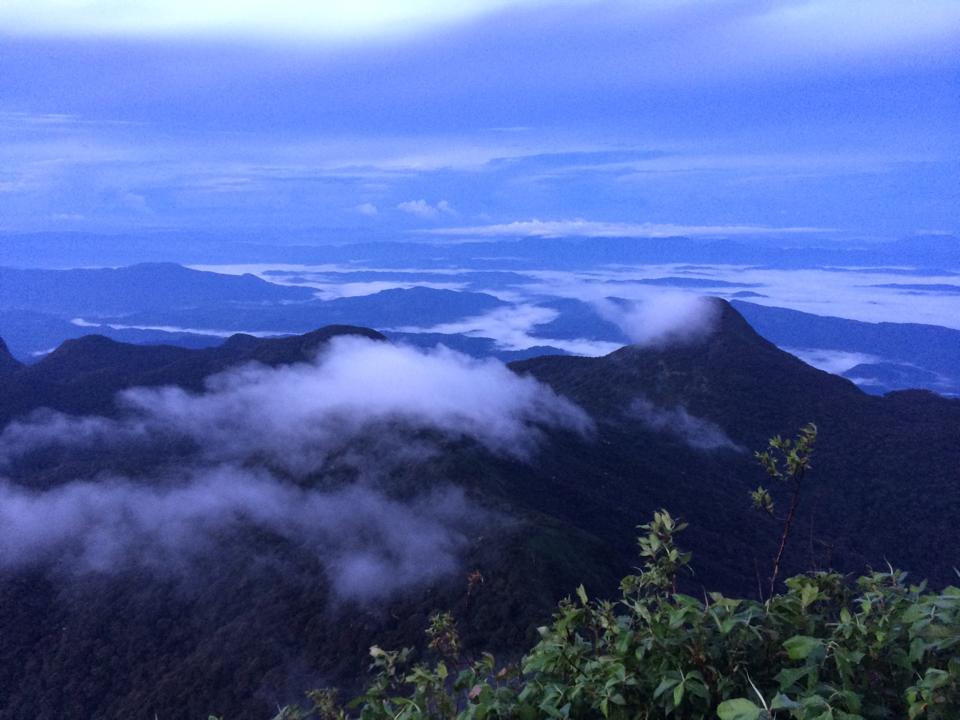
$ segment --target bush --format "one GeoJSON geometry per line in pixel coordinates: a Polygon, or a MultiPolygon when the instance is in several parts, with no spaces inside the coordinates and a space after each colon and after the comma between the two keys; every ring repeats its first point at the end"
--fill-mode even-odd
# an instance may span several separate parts
{"type": "Polygon", "coordinates": [[[584,588],[561,603],[551,625],[540,628],[540,640],[518,665],[499,666],[491,654],[469,663],[460,659],[455,622],[447,613],[435,616],[428,632],[435,663],[410,664],[414,651],[371,649],[373,680],[364,695],[341,708],[330,691],[312,692],[312,709],[284,708],[275,720],[300,718],[384,720],[530,718],[628,718],[845,720],[883,718],[954,720],[960,717],[960,590],[952,586],[939,593],[928,592],[923,583],[909,586],[904,572],[874,572],[852,581],[834,572],[818,572],[787,579],[786,591],[762,602],[705,594],[703,600],[675,592],[676,575],[687,570],[690,558],[675,544],[675,535],[685,527],[663,510],[643,530],[639,541],[644,567],[622,581],[620,601],[590,600],[584,588]]]}

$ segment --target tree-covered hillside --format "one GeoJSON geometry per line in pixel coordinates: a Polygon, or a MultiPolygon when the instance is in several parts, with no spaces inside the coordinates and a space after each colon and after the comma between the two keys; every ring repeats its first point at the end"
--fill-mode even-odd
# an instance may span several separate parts
{"type": "MultiPolygon", "coordinates": [[[[137,527],[158,527],[198,505],[199,519],[175,527],[179,562],[158,565],[146,545],[132,544],[130,561],[92,571],[73,554],[51,552],[35,563],[18,562],[23,536],[10,539],[0,580],[0,715],[5,718],[120,717],[198,718],[214,712],[235,720],[260,719],[311,687],[334,686],[358,692],[370,645],[394,648],[415,643],[435,610],[450,610],[457,620],[464,654],[492,651],[501,659],[516,658],[536,640],[538,627],[560,599],[582,581],[596,597],[615,597],[618,580],[636,564],[631,539],[638,522],[663,506],[691,522],[684,541],[697,558],[695,575],[680,574],[678,590],[699,599],[705,590],[756,599],[777,545],[777,521],[749,508],[748,495],[764,479],[751,454],[776,433],[790,434],[812,419],[821,430],[814,482],[798,511],[780,577],[818,567],[862,574],[865,568],[906,567],[938,589],[953,581],[959,535],[951,510],[960,500],[960,402],[921,392],[869,397],[850,382],[811,368],[757,336],[731,307],[719,302],[717,327],[696,342],[668,347],[628,347],[602,358],[542,357],[499,368],[498,383],[533,378],[586,413],[582,432],[544,422],[531,429],[527,455],[498,454],[469,434],[416,425],[390,415],[355,428],[342,413],[330,427],[315,419],[317,432],[352,427],[350,438],[313,465],[235,447],[275,431],[266,408],[251,416],[251,430],[233,439],[230,410],[207,418],[221,445],[244,455],[217,475],[216,492],[234,498],[237,477],[254,487],[268,473],[291,501],[266,525],[251,518],[274,507],[248,499],[230,509],[231,525],[205,527],[204,496],[166,495],[219,461],[195,438],[154,430],[114,395],[133,386],[171,413],[182,403],[201,411],[225,384],[210,377],[240,362],[238,378],[307,372],[324,400],[323,367],[309,365],[337,337],[389,348],[374,332],[343,328],[271,341],[240,335],[213,349],[134,347],[96,338],[74,341],[32,366],[9,363],[0,386],[0,411],[7,422],[3,492],[17,502],[34,502],[37,492],[82,501],[104,487],[121,500],[114,525],[125,528],[130,497],[144,497],[137,527]],[[372,603],[346,599],[336,594],[336,567],[316,548],[328,543],[378,543],[385,528],[400,527],[426,509],[441,522],[449,566],[419,583],[390,593],[401,566],[370,576],[386,590],[372,603]],[[331,517],[342,530],[313,540],[309,513],[299,510],[311,493],[344,499],[331,517]],[[55,433],[61,445],[40,446],[41,432],[55,433]],[[14,439],[37,449],[12,456],[14,439]],[[376,504],[350,503],[353,497],[377,497],[376,504]],[[484,582],[471,586],[466,579],[476,570],[484,582]],[[374,510],[375,526],[362,525],[374,510]]],[[[83,502],[66,500],[28,529],[39,544],[66,531],[83,502]]],[[[394,558],[424,535],[414,532],[386,535],[385,557],[394,558]]],[[[375,405],[397,380],[372,378],[363,401],[375,405]]],[[[780,508],[789,500],[782,486],[769,488],[780,508]]],[[[433,564],[414,555],[405,573],[433,564]]],[[[419,407],[421,394],[404,395],[419,407]]]]}
{"type": "Polygon", "coordinates": [[[789,578],[786,590],[760,602],[704,592],[702,598],[676,593],[677,576],[689,571],[690,556],[680,550],[675,535],[685,527],[662,510],[644,527],[638,543],[644,566],[622,580],[619,601],[591,600],[582,584],[573,599],[564,599],[550,624],[539,628],[539,640],[518,663],[505,662],[488,653],[474,659],[462,651],[455,618],[449,612],[433,615],[419,654],[412,648],[394,651],[371,647],[373,680],[363,695],[341,706],[336,690],[322,689],[308,693],[308,704],[283,708],[275,719],[449,720],[551,718],[685,718],[689,720],[866,720],[877,719],[950,720],[960,715],[960,587],[933,593],[894,569],[851,578],[826,570],[789,578]]]}

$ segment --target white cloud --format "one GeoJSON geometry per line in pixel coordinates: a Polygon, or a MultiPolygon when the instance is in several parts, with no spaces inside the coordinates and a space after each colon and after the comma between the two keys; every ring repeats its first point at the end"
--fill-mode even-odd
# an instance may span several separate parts
{"type": "Polygon", "coordinates": [[[559,313],[555,310],[530,303],[521,302],[508,307],[498,308],[487,313],[448,323],[444,323],[428,327],[402,327],[393,329],[400,332],[456,334],[493,339],[498,347],[505,350],[523,350],[537,346],[552,346],[576,355],[593,356],[603,356],[622,347],[617,343],[584,339],[560,339],[530,335],[531,331],[538,325],[548,323],[557,318],[559,313]]]}
{"type": "Polygon", "coordinates": [[[830,228],[802,227],[778,227],[758,225],[688,225],[664,223],[636,223],[592,221],[581,219],[544,221],[536,219],[478,226],[437,228],[423,231],[431,234],[453,236],[495,237],[499,236],[530,237],[665,237],[680,236],[719,237],[753,235],[805,234],[831,232],[830,228]]]}
{"type": "Polygon", "coordinates": [[[634,344],[645,346],[659,346],[695,342],[710,332],[714,327],[719,315],[719,304],[709,298],[683,292],[655,291],[643,299],[625,304],[600,299],[593,304],[602,316],[618,325],[634,344]]]}
{"type": "Polygon", "coordinates": [[[403,212],[425,219],[435,219],[442,215],[453,216],[457,214],[456,210],[452,206],[447,200],[441,200],[434,205],[432,205],[424,199],[400,202],[396,207],[403,212]]]}
{"type": "Polygon", "coordinates": [[[126,0],[120,6],[113,0],[5,0],[0,6],[0,28],[17,34],[116,35],[159,35],[182,34],[236,35],[260,38],[264,35],[340,39],[408,32],[427,27],[466,20],[508,7],[547,4],[548,0],[462,0],[452,3],[435,0],[353,0],[349,2],[318,2],[314,0],[274,0],[268,3],[258,0],[126,0]]]}
{"type": "MultiPolygon", "coordinates": [[[[69,572],[113,573],[130,566],[145,567],[156,573],[192,573],[192,561],[219,550],[217,542],[233,533],[244,534],[252,526],[315,552],[340,600],[373,600],[442,577],[455,569],[469,529],[494,519],[468,502],[462,492],[450,489],[431,492],[404,504],[371,487],[357,484],[326,492],[299,487],[261,470],[223,466],[188,473],[183,477],[152,480],[149,484],[124,478],[101,478],[95,481],[77,481],[40,492],[0,480],[0,570],[53,562],[69,572]]],[[[233,547],[243,541],[234,536],[233,547]]]]}
{"type": "Polygon", "coordinates": [[[827,372],[839,375],[849,370],[857,365],[884,362],[883,358],[871,354],[838,350],[815,348],[800,349],[784,347],[783,350],[792,354],[811,366],[827,372]]]}
{"type": "Polygon", "coordinates": [[[390,494],[392,471],[410,472],[437,452],[440,438],[471,438],[497,453],[525,460],[535,451],[546,426],[588,433],[593,423],[583,411],[532,378],[517,376],[496,360],[479,361],[444,349],[428,352],[357,338],[336,339],[314,362],[274,368],[251,364],[210,378],[205,394],[194,394],[175,387],[133,389],[121,394],[119,415],[78,417],[46,411],[7,426],[0,435],[0,466],[16,478],[20,460],[69,453],[81,469],[85,455],[122,449],[125,457],[161,457],[158,463],[147,462],[136,478],[109,475],[98,462],[96,478],[80,478],[40,491],[0,478],[0,569],[55,563],[74,572],[109,572],[133,565],[163,571],[190,572],[193,559],[217,552],[219,543],[241,543],[251,525],[316,554],[341,599],[370,600],[428,582],[454,570],[467,537],[497,520],[441,477],[427,480],[402,501],[390,494]]]}
{"type": "Polygon", "coordinates": [[[378,214],[378,210],[377,206],[370,202],[366,202],[358,205],[353,209],[361,215],[370,216],[374,216],[378,214]]]}
{"type": "Polygon", "coordinates": [[[122,419],[46,415],[10,424],[0,435],[0,464],[51,444],[85,446],[98,442],[114,447],[151,438],[187,438],[197,443],[206,461],[235,462],[261,457],[291,472],[311,472],[352,439],[363,435],[374,425],[395,423],[430,428],[450,437],[472,437],[495,452],[523,458],[534,452],[542,425],[561,426],[585,433],[592,423],[583,411],[531,378],[516,376],[497,360],[477,360],[443,348],[428,352],[360,338],[336,338],[315,362],[272,368],[252,364],[209,378],[207,393],[197,395],[176,387],[130,389],[119,397],[126,412],[122,419]]]}

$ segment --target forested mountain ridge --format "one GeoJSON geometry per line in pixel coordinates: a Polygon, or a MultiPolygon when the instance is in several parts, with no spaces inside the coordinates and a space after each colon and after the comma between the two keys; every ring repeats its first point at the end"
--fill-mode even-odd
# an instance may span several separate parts
{"type": "MultiPolygon", "coordinates": [[[[96,413],[108,411],[116,393],[128,387],[173,385],[200,391],[206,377],[243,363],[258,362],[271,366],[311,360],[322,345],[334,337],[352,335],[386,341],[385,337],[373,330],[347,326],[329,326],[303,335],[264,339],[242,334],[233,335],[217,347],[196,349],[167,345],[137,345],[121,343],[99,335],[90,335],[64,342],[61,346],[32,365],[21,365],[8,355],[9,381],[0,386],[0,424],[37,408],[44,407],[71,413],[96,413]]],[[[0,353],[0,372],[4,361],[0,353]]]]}
{"type": "MultiPolygon", "coordinates": [[[[378,481],[394,499],[455,483],[469,498],[455,570],[369,607],[344,606],[333,594],[328,567],[280,531],[233,529],[215,537],[216,555],[199,560],[190,583],[136,566],[109,573],[88,573],[65,564],[4,570],[0,600],[7,609],[0,631],[5,641],[0,663],[4,716],[53,718],[68,715],[108,717],[147,710],[163,717],[193,717],[212,711],[234,718],[258,718],[309,686],[355,683],[373,641],[391,647],[415,643],[431,611],[453,608],[462,620],[465,646],[507,653],[526,647],[553,603],[582,581],[595,594],[611,593],[617,578],[634,566],[634,526],[662,506],[692,521],[685,543],[696,555],[697,574],[683,581],[693,594],[706,588],[753,595],[772,551],[776,527],[750,508],[749,493],[761,477],[751,454],[776,433],[790,434],[809,420],[821,427],[818,453],[784,573],[826,566],[855,571],[889,561],[939,585],[951,580],[959,538],[951,512],[960,498],[960,402],[921,391],[870,397],[845,379],[814,369],[759,337],[729,304],[715,300],[717,319],[707,334],[678,343],[627,347],[601,358],[541,357],[512,364],[513,373],[536,378],[586,411],[593,428],[584,434],[543,426],[536,452],[525,459],[495,454],[469,438],[416,430],[398,435],[405,447],[430,441],[432,453],[407,459],[378,481]],[[473,588],[464,579],[477,569],[484,581],[473,588]]],[[[325,341],[345,334],[381,340],[374,331],[335,328],[308,335],[267,341],[241,335],[212,350],[124,346],[99,337],[75,341],[34,366],[19,368],[0,387],[8,420],[45,404],[45,391],[66,412],[112,414],[114,392],[127,387],[176,383],[198,394],[211,374],[250,360],[277,366],[306,362],[325,341]]],[[[57,488],[80,478],[100,483],[106,470],[130,472],[161,462],[132,445],[118,459],[115,449],[72,456],[39,455],[7,467],[12,483],[57,488]]],[[[332,470],[292,478],[300,487],[341,488],[350,484],[334,457],[332,470]]],[[[389,422],[354,440],[343,456],[377,453],[389,422]]]]}

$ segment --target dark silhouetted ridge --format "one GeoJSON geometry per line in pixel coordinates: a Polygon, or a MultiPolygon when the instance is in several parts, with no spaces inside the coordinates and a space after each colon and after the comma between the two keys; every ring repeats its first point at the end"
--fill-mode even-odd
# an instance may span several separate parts
{"type": "MultiPolygon", "coordinates": [[[[718,302],[713,328],[693,342],[646,347],[628,346],[603,357],[538,357],[511,365],[578,403],[593,417],[594,430],[584,436],[544,426],[538,452],[527,461],[492,455],[464,439],[440,439],[435,451],[382,479],[396,493],[452,482],[509,521],[493,525],[466,548],[462,572],[478,569],[487,581],[470,597],[461,573],[373,612],[330,613],[330,585],[323,571],[295,546],[253,529],[224,537],[217,555],[197,567],[202,576],[187,590],[150,572],[100,573],[64,583],[61,576],[27,570],[0,584],[0,638],[0,678],[10,678],[0,698],[0,717],[135,717],[148,697],[157,717],[201,716],[212,708],[230,718],[266,718],[271,710],[251,690],[299,673],[291,658],[312,669],[305,682],[349,683],[368,662],[367,648],[376,641],[396,648],[419,641],[429,614],[439,607],[454,611],[467,652],[491,647],[508,654],[536,636],[536,627],[554,602],[581,582],[598,595],[636,565],[635,527],[663,506],[690,523],[682,545],[693,552],[696,576],[682,578],[682,591],[699,595],[704,588],[751,594],[775,550],[779,524],[752,509],[748,492],[767,480],[751,454],[775,434],[790,435],[812,420],[820,427],[814,466],[782,564],[786,576],[818,566],[858,572],[889,562],[939,586],[955,580],[960,533],[952,509],[960,505],[960,401],[916,391],[868,396],[847,380],[816,370],[760,337],[728,303],[718,302]],[[110,659],[102,674],[90,674],[90,654],[110,659]]],[[[210,374],[245,361],[279,364],[308,360],[337,336],[384,337],[364,328],[336,326],[298,336],[264,339],[237,334],[216,347],[197,350],[126,345],[93,336],[67,343],[38,364],[14,370],[0,385],[0,419],[45,405],[70,412],[111,412],[114,392],[133,385],[173,384],[199,391],[210,374]]],[[[45,487],[115,471],[127,476],[177,457],[175,444],[142,449],[128,447],[42,453],[3,473],[45,487]]],[[[376,466],[379,441],[397,428],[378,425],[351,451],[376,466]]],[[[340,477],[339,462],[302,482],[322,488],[340,477]]],[[[779,504],[789,489],[773,487],[779,504]]]]}
{"type": "Polygon", "coordinates": [[[9,351],[8,347],[2,338],[0,338],[0,376],[12,373],[23,366],[16,360],[9,351]]]}
{"type": "MultiPolygon", "coordinates": [[[[0,388],[0,425],[40,406],[72,413],[101,413],[110,411],[115,393],[134,386],[176,385],[196,391],[202,390],[206,377],[239,364],[257,362],[273,366],[310,361],[324,344],[338,336],[356,336],[386,342],[384,335],[365,328],[340,325],[327,327],[302,335],[273,338],[261,338],[240,334],[233,336],[217,347],[195,349],[165,345],[137,345],[118,342],[99,335],[91,335],[66,341],[34,365],[22,366],[10,357],[15,366],[7,372],[8,380],[0,388]]],[[[0,367],[4,366],[3,354],[0,354],[0,367]]]]}
{"type": "Polygon", "coordinates": [[[718,309],[715,324],[705,335],[694,340],[663,345],[630,345],[601,358],[549,356],[511,364],[519,372],[528,372],[566,394],[597,416],[619,416],[627,398],[641,396],[665,407],[681,405],[696,414],[712,418],[722,426],[732,428],[752,444],[763,441],[771,428],[791,427],[821,416],[824,407],[844,403],[861,404],[867,397],[851,381],[814,368],[762,338],[727,301],[712,298],[718,309]],[[741,421],[746,416],[759,420],[755,435],[741,421]]]}

